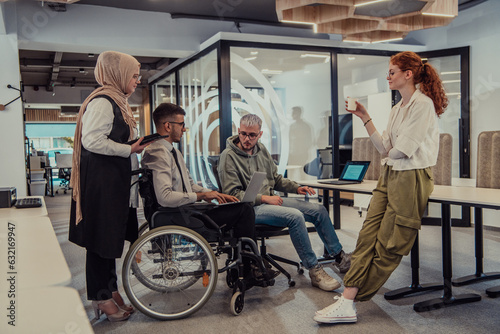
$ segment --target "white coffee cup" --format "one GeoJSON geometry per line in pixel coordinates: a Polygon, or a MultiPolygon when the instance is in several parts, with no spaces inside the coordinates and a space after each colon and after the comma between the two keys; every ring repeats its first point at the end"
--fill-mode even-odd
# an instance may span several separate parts
{"type": "Polygon", "coordinates": [[[348,97],[348,104],[347,109],[352,111],[356,110],[357,107],[356,104],[357,99],[353,97],[348,97]]]}

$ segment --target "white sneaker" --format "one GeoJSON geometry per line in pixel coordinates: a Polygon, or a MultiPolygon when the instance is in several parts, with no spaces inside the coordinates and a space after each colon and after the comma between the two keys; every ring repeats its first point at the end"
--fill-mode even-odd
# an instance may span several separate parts
{"type": "Polygon", "coordinates": [[[341,287],[341,284],[335,279],[326,273],[321,265],[318,265],[308,270],[312,285],[321,289],[325,291],[332,291],[337,289],[341,287]]]}
{"type": "Polygon", "coordinates": [[[317,311],[313,319],[318,322],[323,323],[348,323],[357,322],[356,307],[355,309],[354,301],[344,299],[344,297],[335,296],[337,297],[333,298],[338,300],[334,303],[321,310],[317,311]]]}

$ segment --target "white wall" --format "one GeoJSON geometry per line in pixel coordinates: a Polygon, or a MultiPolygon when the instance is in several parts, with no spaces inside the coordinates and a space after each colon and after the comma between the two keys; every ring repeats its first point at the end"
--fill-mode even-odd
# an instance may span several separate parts
{"type": "MultiPolygon", "coordinates": [[[[24,147],[24,135],[23,112],[22,104],[20,98],[18,100],[6,106],[4,111],[0,111],[0,134],[1,152],[0,175],[0,187],[16,187],[19,196],[24,196],[27,194],[26,183],[26,177],[24,147]]],[[[0,103],[4,105],[19,96],[19,92],[13,89],[6,88],[9,84],[19,89],[20,87],[20,72],[11,69],[19,69],[19,58],[17,44],[17,35],[14,33],[9,33],[9,23],[1,19],[4,33],[0,33],[0,48],[1,52],[0,71],[0,103]]],[[[0,6],[3,17],[15,17],[15,7],[13,3],[7,3],[0,6]]]]}

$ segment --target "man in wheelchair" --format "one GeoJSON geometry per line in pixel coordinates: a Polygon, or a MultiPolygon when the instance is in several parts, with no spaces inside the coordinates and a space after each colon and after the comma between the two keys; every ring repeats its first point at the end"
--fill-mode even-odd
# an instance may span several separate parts
{"type": "MultiPolygon", "coordinates": [[[[237,198],[201,187],[193,181],[186,166],[182,154],[171,144],[180,142],[183,134],[186,130],[184,121],[185,111],[179,106],[168,103],[163,103],[157,107],[153,113],[153,117],[157,131],[160,135],[169,137],[155,141],[144,151],[142,159],[142,166],[151,172],[148,177],[152,178],[152,188],[148,192],[154,195],[160,208],[145,208],[146,217],[151,224],[150,216],[158,209],[160,213],[169,212],[160,216],[156,215],[154,220],[156,225],[181,225],[198,232],[210,242],[216,240],[218,229],[225,238],[234,244],[240,239],[250,241],[242,243],[242,249],[251,255],[242,258],[244,274],[247,279],[247,287],[254,285],[266,286],[274,284],[274,279],[279,273],[264,265],[256,247],[251,245],[255,240],[255,217],[253,207],[247,203],[236,203],[229,205],[218,205],[211,203],[214,199],[219,203],[238,202],[237,198]],[[202,200],[206,203],[196,203],[202,200]]],[[[140,196],[144,196],[143,190],[140,196]]]]}

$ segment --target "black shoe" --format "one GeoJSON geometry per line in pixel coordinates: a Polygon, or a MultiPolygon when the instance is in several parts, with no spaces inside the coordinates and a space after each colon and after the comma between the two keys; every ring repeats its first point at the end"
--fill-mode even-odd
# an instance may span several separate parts
{"type": "Polygon", "coordinates": [[[251,266],[253,277],[257,280],[271,280],[278,276],[281,272],[274,270],[270,268],[266,268],[265,273],[263,273],[259,266],[256,265],[252,263],[251,266]]]}

